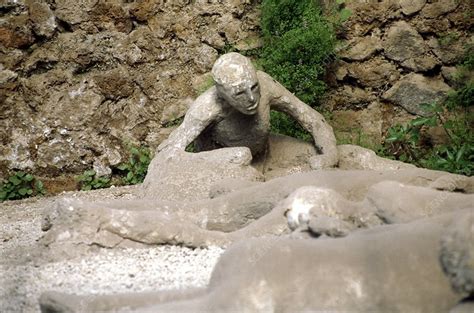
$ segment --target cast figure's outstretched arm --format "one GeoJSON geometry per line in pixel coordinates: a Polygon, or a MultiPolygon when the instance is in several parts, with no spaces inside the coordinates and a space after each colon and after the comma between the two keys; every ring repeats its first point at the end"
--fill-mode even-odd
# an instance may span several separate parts
{"type": "Polygon", "coordinates": [[[157,153],[167,150],[185,150],[187,146],[191,143],[203,132],[206,127],[216,120],[221,112],[221,108],[217,102],[216,87],[212,87],[196,99],[191,105],[185,116],[185,117],[181,125],[170,134],[169,138],[162,142],[157,149],[157,153]]]}
{"type": "Polygon", "coordinates": [[[336,145],[336,141],[332,127],[327,123],[322,115],[300,100],[295,95],[290,92],[282,85],[276,81],[267,74],[263,72],[257,72],[262,89],[268,90],[270,99],[270,105],[272,109],[288,114],[293,118],[306,130],[312,135],[315,144],[321,155],[314,157],[310,160],[312,169],[317,169],[334,167],[338,161],[338,155],[336,145]]]}

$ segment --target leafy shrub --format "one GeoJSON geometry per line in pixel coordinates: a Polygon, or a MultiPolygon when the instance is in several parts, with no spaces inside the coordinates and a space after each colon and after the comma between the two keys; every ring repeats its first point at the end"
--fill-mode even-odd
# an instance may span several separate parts
{"type": "Polygon", "coordinates": [[[130,154],[128,162],[120,164],[117,169],[121,171],[124,176],[123,182],[128,185],[132,185],[142,183],[145,178],[151,158],[150,150],[146,147],[130,147],[130,154]]]}
{"type": "Polygon", "coordinates": [[[312,135],[305,130],[293,119],[287,115],[281,112],[275,111],[271,111],[270,114],[271,132],[273,133],[285,135],[300,139],[309,142],[313,140],[312,135]]]}
{"type": "Polygon", "coordinates": [[[325,84],[322,79],[328,62],[333,58],[336,41],[334,26],[322,13],[321,9],[315,0],[303,0],[299,1],[287,0],[262,0],[262,18],[261,23],[264,43],[259,62],[266,71],[303,101],[311,105],[315,105],[316,101],[321,98],[326,88],[325,84]]]}
{"type": "Polygon", "coordinates": [[[93,170],[86,170],[82,175],[78,176],[78,178],[77,179],[80,185],[80,189],[86,191],[97,189],[107,188],[110,187],[111,183],[111,179],[109,177],[105,176],[97,176],[96,172],[93,170]]]}
{"type": "MultiPolygon", "coordinates": [[[[326,85],[323,79],[327,66],[335,57],[336,37],[335,28],[343,22],[351,15],[351,11],[343,8],[344,0],[337,0],[335,5],[331,9],[331,15],[324,16],[318,1],[314,0],[303,0],[299,1],[287,0],[263,0],[261,10],[262,14],[261,23],[264,46],[257,53],[258,58],[257,65],[267,72],[304,102],[313,107],[317,106],[317,101],[321,99],[326,89],[326,85]]],[[[283,113],[271,111],[271,131],[277,133],[295,137],[310,142],[313,138],[295,121],[283,113]]]]}
{"type": "Polygon", "coordinates": [[[13,174],[6,180],[0,183],[0,201],[21,199],[39,195],[45,195],[45,190],[42,182],[34,177],[34,176],[21,171],[18,171],[13,174]]]}

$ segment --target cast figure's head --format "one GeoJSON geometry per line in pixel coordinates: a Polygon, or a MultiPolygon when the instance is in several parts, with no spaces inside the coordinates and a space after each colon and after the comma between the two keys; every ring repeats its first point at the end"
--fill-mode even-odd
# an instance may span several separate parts
{"type": "Polygon", "coordinates": [[[215,63],[212,70],[213,79],[214,79],[219,97],[223,99],[229,104],[241,113],[249,115],[255,114],[259,105],[260,95],[259,85],[256,71],[249,59],[242,55],[237,53],[227,53],[219,58],[215,63]]]}

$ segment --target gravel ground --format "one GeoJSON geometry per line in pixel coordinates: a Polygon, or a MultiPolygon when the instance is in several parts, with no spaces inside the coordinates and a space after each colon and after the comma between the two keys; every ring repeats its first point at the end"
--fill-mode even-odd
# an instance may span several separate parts
{"type": "Polygon", "coordinates": [[[39,312],[38,299],[42,291],[53,290],[76,294],[103,294],[174,289],[179,288],[203,286],[207,284],[212,270],[223,249],[216,247],[205,249],[192,249],[174,246],[161,246],[150,248],[100,249],[75,258],[50,261],[35,241],[43,234],[40,228],[42,211],[56,199],[63,196],[85,198],[89,200],[109,198],[129,199],[134,197],[136,187],[122,187],[83,193],[84,192],[67,193],[54,197],[13,201],[0,204],[0,312],[39,312]]]}

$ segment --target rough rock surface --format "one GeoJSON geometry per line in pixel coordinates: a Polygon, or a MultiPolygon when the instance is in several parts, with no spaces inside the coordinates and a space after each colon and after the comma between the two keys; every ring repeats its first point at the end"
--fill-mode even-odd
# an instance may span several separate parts
{"type": "MultiPolygon", "coordinates": [[[[380,143],[387,129],[395,123],[403,123],[413,118],[409,115],[422,113],[411,108],[418,106],[421,99],[411,97],[410,101],[414,101],[407,110],[407,105],[400,106],[400,102],[385,98],[384,94],[393,87],[399,85],[403,77],[415,73],[424,76],[428,85],[421,89],[429,89],[429,81],[436,79],[452,87],[456,86],[455,82],[442,73],[442,68],[456,64],[464,57],[466,44],[472,44],[474,39],[471,31],[474,20],[464,13],[470,11],[472,4],[467,0],[457,1],[396,0],[368,1],[347,1],[346,6],[352,11],[352,15],[344,25],[340,35],[346,39],[346,47],[339,52],[343,58],[331,65],[328,78],[331,88],[322,106],[335,113],[331,122],[338,138],[347,137],[348,128],[345,115],[338,113],[343,110],[350,110],[353,117],[350,124],[352,133],[363,133],[374,143],[380,143]],[[366,122],[366,116],[371,116],[374,120],[382,116],[382,126],[375,133],[373,126],[366,122]],[[375,116],[368,107],[375,105],[380,108],[381,114],[375,116]],[[352,96],[348,96],[350,90],[356,90],[352,96]]],[[[348,142],[359,144],[356,136],[348,142]]],[[[439,92],[446,91],[443,85],[439,92]]]]}
{"type": "Polygon", "coordinates": [[[43,176],[56,176],[61,173],[76,174],[92,167],[95,160],[103,168],[116,165],[127,158],[127,143],[144,144],[154,149],[168,132],[164,125],[183,115],[191,98],[197,94],[191,83],[194,78],[209,71],[218,54],[223,52],[225,47],[238,45],[256,36],[258,19],[255,5],[245,0],[221,1],[168,1],[154,0],[134,2],[92,0],[80,1],[62,0],[57,2],[20,0],[0,2],[0,78],[0,177],[5,177],[9,169],[26,169],[43,176]]]}
{"type": "Polygon", "coordinates": [[[435,102],[443,99],[451,89],[448,85],[441,80],[434,78],[428,78],[418,74],[412,73],[405,76],[384,94],[384,98],[405,108],[408,112],[419,115],[425,115],[430,114],[424,110],[421,104],[435,102]]]}
{"type": "Polygon", "coordinates": [[[399,62],[403,66],[414,71],[426,71],[432,69],[436,64],[436,60],[432,57],[426,55],[427,51],[426,45],[422,36],[412,27],[408,23],[403,21],[399,21],[394,24],[387,32],[384,44],[384,54],[390,59],[399,62]]]}
{"type": "MultiPolygon", "coordinates": [[[[15,169],[27,169],[40,176],[75,175],[95,165],[107,172],[127,157],[126,143],[145,144],[154,149],[169,133],[168,125],[187,110],[187,106],[208,81],[207,74],[217,56],[231,47],[244,50],[258,47],[261,43],[258,36],[258,10],[255,2],[243,0],[224,1],[169,1],[151,0],[135,2],[112,1],[42,1],[20,0],[0,3],[0,147],[0,177],[5,177],[8,171],[15,169]]],[[[328,76],[331,88],[323,107],[333,110],[351,109],[356,117],[352,131],[366,132],[378,143],[393,120],[406,121],[409,117],[391,102],[380,96],[397,83],[400,77],[415,71],[431,78],[439,76],[441,67],[452,66],[462,58],[464,43],[472,42],[472,20],[464,13],[469,11],[470,0],[428,2],[423,0],[409,1],[404,0],[362,1],[346,2],[353,14],[341,30],[348,46],[341,54],[346,62],[335,62],[328,76]],[[374,103],[382,110],[383,123],[376,133],[362,116],[372,115],[366,108],[374,103]],[[391,37],[405,39],[391,45],[391,37]],[[405,51],[410,58],[401,55],[396,51],[405,51]]],[[[330,122],[335,127],[340,123],[337,118],[330,122]]],[[[445,77],[445,82],[452,86],[452,81],[445,77]]]]}
{"type": "Polygon", "coordinates": [[[426,0],[401,0],[400,3],[401,8],[402,12],[406,15],[411,15],[418,12],[419,11],[425,6],[426,2],[426,0]]]}

